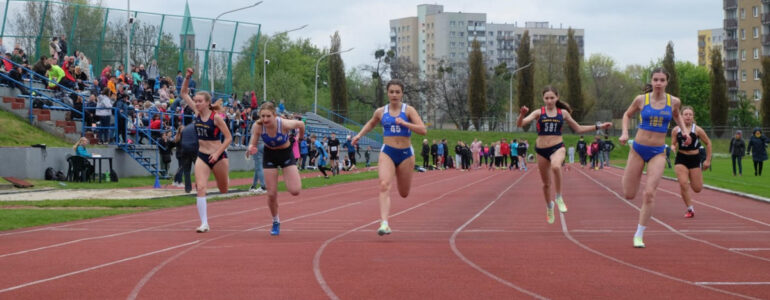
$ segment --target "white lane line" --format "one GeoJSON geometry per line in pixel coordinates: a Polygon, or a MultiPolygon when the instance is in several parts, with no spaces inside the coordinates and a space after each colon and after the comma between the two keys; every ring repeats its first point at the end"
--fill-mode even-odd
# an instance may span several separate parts
{"type": "Polygon", "coordinates": [[[710,285],[770,285],[770,282],[695,282],[696,285],[701,285],[705,286],[710,285]]]}
{"type": "MultiPolygon", "coordinates": [[[[651,217],[651,220],[661,225],[670,231],[687,239],[700,242],[718,249],[720,249],[744,256],[768,262],[770,262],[770,258],[762,257],[749,254],[737,251],[730,250],[729,248],[701,239],[693,237],[678,230],[674,228],[668,224],[654,217],[651,217]]],[[[630,206],[639,211],[640,211],[640,208],[617,193],[602,183],[593,178],[581,170],[576,170],[587,178],[608,191],[616,197],[630,206]]]]}
{"type": "Polygon", "coordinates": [[[493,200],[462,225],[455,230],[449,240],[450,246],[455,255],[468,265],[490,278],[504,285],[537,299],[549,299],[543,296],[523,288],[492,273],[478,265],[463,255],[461,251],[457,248],[456,241],[456,237],[465,228],[485,212],[500,199],[507,192],[523,179],[529,173],[525,173],[521,176],[504,190],[493,200]]]}
{"type": "MultiPolygon", "coordinates": [[[[137,284],[127,298],[128,300],[132,300],[136,299],[143,288],[155,274],[168,264],[194,249],[210,242],[234,235],[241,232],[250,231],[256,231],[260,229],[270,227],[272,223],[266,225],[250,228],[237,232],[233,232],[219,237],[204,241],[200,244],[185,250],[169,258],[155,267],[142,278],[137,284]]],[[[378,198],[374,197],[372,198],[368,198],[357,202],[349,203],[339,206],[318,212],[315,212],[299,216],[283,220],[283,223],[289,222],[323,214],[356,205],[360,204],[368,200],[373,200],[378,198]]],[[[434,181],[421,185],[422,186],[430,185],[452,179],[450,178],[434,181]]],[[[320,198],[324,197],[329,198],[334,195],[342,194],[344,193],[330,193],[314,198],[320,198]]],[[[354,189],[349,191],[357,191],[361,189],[354,189]]],[[[437,176],[425,176],[431,178],[437,176]]]]}
{"type": "MultiPolygon", "coordinates": [[[[693,202],[698,204],[704,206],[723,212],[745,220],[766,226],[770,227],[770,224],[751,218],[747,217],[731,211],[726,210],[716,206],[699,201],[695,199],[692,199],[693,202]]],[[[664,192],[681,198],[681,194],[676,192],[675,192],[659,187],[657,189],[664,192]]],[[[613,175],[617,177],[622,177],[622,174],[617,174],[613,172],[606,172],[609,174],[613,175]]],[[[720,189],[716,191],[721,191],[720,189]]]]}
{"type": "MultiPolygon", "coordinates": [[[[314,256],[313,263],[313,270],[317,281],[322,289],[330,299],[338,300],[339,298],[330,287],[325,280],[321,271],[320,260],[323,252],[329,244],[336,240],[349,234],[357,231],[377,223],[380,220],[375,220],[373,221],[352,229],[326,240],[318,249],[314,256]]],[[[392,215],[389,217],[395,217],[423,206],[443,198],[445,196],[460,190],[467,188],[494,176],[495,174],[486,177],[480,180],[472,182],[461,187],[452,190],[432,199],[408,208],[392,215]]],[[[453,177],[438,181],[425,185],[434,185],[447,180],[456,178],[460,176],[453,177]]]]}
{"type": "Polygon", "coordinates": [[[770,251],[770,248],[730,248],[730,250],[737,251],[770,251]]]}
{"type": "Polygon", "coordinates": [[[703,285],[698,285],[694,282],[683,279],[633,264],[591,248],[574,238],[570,233],[567,227],[566,219],[563,213],[560,213],[560,216],[563,234],[572,242],[587,251],[604,258],[625,266],[671,280],[689,285],[700,287],[714,291],[746,299],[759,299],[752,297],[703,285]]]}
{"type": "Polygon", "coordinates": [[[98,269],[117,264],[138,259],[167,251],[196,244],[200,242],[200,239],[192,242],[182,244],[166,248],[150,252],[139,255],[118,260],[95,266],[48,278],[30,282],[0,290],[0,293],[3,293],[30,286],[75,275],[98,269]]]}

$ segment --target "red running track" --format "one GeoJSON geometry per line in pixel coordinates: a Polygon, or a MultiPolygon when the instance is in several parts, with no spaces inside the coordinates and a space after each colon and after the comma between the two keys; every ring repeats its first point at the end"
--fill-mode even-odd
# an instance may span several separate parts
{"type": "Polygon", "coordinates": [[[376,180],[305,190],[297,197],[280,194],[282,233],[277,237],[268,236],[270,218],[263,195],[211,203],[208,207],[212,231],[203,235],[193,232],[198,223],[197,210],[191,206],[4,232],[0,232],[0,299],[134,299],[138,298],[297,299],[524,299],[533,298],[624,299],[675,298],[698,299],[770,299],[770,221],[769,204],[709,190],[696,195],[696,218],[683,219],[684,209],[675,181],[662,181],[658,194],[653,222],[645,233],[646,249],[636,249],[631,246],[641,200],[626,201],[620,197],[622,169],[591,171],[576,169],[565,173],[564,197],[570,212],[560,215],[555,224],[547,225],[539,175],[532,168],[527,172],[487,171],[438,171],[415,174],[410,198],[398,198],[394,188],[391,224],[393,235],[382,237],[376,235],[378,208],[376,180]]]}

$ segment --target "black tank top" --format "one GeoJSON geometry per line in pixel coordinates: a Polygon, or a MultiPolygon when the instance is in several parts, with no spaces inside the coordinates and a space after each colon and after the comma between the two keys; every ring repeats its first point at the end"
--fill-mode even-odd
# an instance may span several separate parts
{"type": "Polygon", "coordinates": [[[697,127],[694,123],[689,133],[689,134],[692,140],[692,142],[689,146],[685,146],[683,145],[686,140],[680,129],[678,133],[677,132],[677,137],[678,149],[686,151],[691,150],[695,150],[699,149],[700,145],[698,137],[696,133],[696,129],[697,127]]]}

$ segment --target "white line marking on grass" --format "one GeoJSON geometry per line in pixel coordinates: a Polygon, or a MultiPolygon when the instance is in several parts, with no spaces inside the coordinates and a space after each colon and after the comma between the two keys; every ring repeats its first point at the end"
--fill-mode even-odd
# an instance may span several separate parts
{"type": "Polygon", "coordinates": [[[567,227],[566,219],[563,213],[560,213],[561,224],[563,233],[570,241],[589,252],[622,265],[641,271],[649,273],[667,279],[686,284],[700,287],[725,294],[748,299],[759,299],[756,298],[736,293],[715,288],[710,286],[698,285],[693,282],[656,271],[633,264],[612,256],[605,254],[604,253],[589,247],[576,239],[571,235],[567,227]]]}
{"type": "MultiPolygon", "coordinates": [[[[323,252],[329,244],[336,240],[349,234],[357,231],[377,223],[380,220],[375,220],[373,221],[352,229],[326,240],[318,249],[314,256],[313,263],[313,270],[318,283],[322,289],[330,299],[334,299],[338,300],[339,298],[329,286],[326,282],[321,271],[320,260],[323,252]]],[[[389,215],[391,217],[395,217],[441,199],[447,195],[466,188],[475,184],[482,182],[495,175],[493,174],[482,179],[465,185],[447,192],[439,196],[427,201],[408,208],[397,213],[389,215]]],[[[433,185],[445,181],[459,177],[460,176],[455,176],[431,183],[422,186],[433,185]]]]}
{"type": "MultiPolygon", "coordinates": [[[[730,250],[729,248],[701,239],[696,238],[686,234],[674,228],[668,224],[654,217],[651,217],[651,220],[661,225],[670,231],[679,235],[687,239],[700,242],[718,249],[720,249],[744,256],[768,262],[770,262],[770,258],[761,257],[737,251],[730,250]]],[[[640,211],[640,208],[617,193],[602,183],[593,178],[581,170],[576,170],[587,178],[608,191],[616,197],[630,206],[639,211],[640,211]]]]}
{"type": "Polygon", "coordinates": [[[523,288],[488,271],[475,263],[463,255],[456,245],[456,237],[466,227],[480,216],[493,205],[508,191],[523,179],[529,173],[525,173],[521,176],[504,190],[493,200],[462,225],[455,230],[449,240],[450,246],[455,255],[468,265],[490,278],[504,285],[537,299],[549,299],[544,296],[538,294],[523,288]]]}
{"type": "Polygon", "coordinates": [[[178,245],[158,250],[135,256],[122,259],[99,265],[75,271],[69,273],[63,274],[48,278],[30,282],[0,290],[0,293],[3,293],[30,286],[75,275],[98,269],[117,264],[138,259],[156,254],[191,245],[196,244],[200,242],[200,239],[195,241],[178,245]]]}

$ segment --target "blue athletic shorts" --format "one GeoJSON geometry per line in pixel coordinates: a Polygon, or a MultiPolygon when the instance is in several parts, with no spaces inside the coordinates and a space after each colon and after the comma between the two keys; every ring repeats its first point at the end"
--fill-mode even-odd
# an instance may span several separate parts
{"type": "Polygon", "coordinates": [[[402,162],[412,156],[414,152],[412,147],[399,149],[383,144],[382,149],[381,147],[381,152],[389,156],[394,163],[396,167],[402,162]]]}
{"type": "Polygon", "coordinates": [[[642,158],[644,162],[647,162],[657,155],[664,153],[666,147],[665,145],[657,146],[647,146],[634,141],[632,145],[633,150],[639,154],[642,158]]]}

